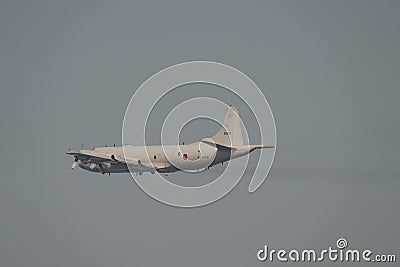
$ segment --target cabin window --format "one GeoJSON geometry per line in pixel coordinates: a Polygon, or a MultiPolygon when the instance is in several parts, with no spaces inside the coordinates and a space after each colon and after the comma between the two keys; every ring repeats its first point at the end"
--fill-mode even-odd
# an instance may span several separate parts
{"type": "Polygon", "coordinates": [[[154,159],[156,159],[156,155],[154,155],[154,159]]]}
{"type": "Polygon", "coordinates": [[[181,154],[181,152],[178,152],[178,156],[182,155],[181,154]]]}

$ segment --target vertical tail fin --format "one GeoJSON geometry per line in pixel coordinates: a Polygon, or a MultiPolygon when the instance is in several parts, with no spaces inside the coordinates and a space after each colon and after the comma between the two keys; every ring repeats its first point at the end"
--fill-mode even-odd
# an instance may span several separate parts
{"type": "Polygon", "coordinates": [[[216,144],[220,144],[224,146],[230,147],[239,146],[243,145],[243,140],[239,116],[237,108],[233,106],[230,106],[226,115],[223,125],[219,131],[211,138],[216,144]]]}

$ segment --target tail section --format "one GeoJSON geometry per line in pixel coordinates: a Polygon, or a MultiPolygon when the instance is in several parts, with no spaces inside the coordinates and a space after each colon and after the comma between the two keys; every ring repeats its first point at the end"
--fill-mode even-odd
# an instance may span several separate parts
{"type": "Polygon", "coordinates": [[[223,125],[216,135],[210,138],[216,143],[228,147],[234,147],[243,145],[243,140],[241,128],[240,120],[237,108],[233,106],[230,106],[226,115],[223,125]]]}

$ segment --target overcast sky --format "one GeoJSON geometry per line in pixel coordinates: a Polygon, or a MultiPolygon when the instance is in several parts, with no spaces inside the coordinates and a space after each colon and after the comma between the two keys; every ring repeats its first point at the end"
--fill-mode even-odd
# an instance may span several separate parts
{"type": "MultiPolygon", "coordinates": [[[[353,248],[368,248],[380,253],[398,253],[399,196],[400,106],[400,52],[400,3],[396,1],[200,1],[190,4],[185,1],[146,1],[140,4],[132,1],[0,1],[0,78],[1,86],[0,109],[1,134],[0,223],[0,266],[252,266],[266,264],[257,262],[256,253],[265,243],[274,248],[322,249],[334,245],[338,237],[345,237],[353,248]],[[105,176],[78,170],[72,174],[69,169],[73,159],[65,154],[68,147],[78,149],[83,141],[88,148],[121,143],[123,113],[136,88],[152,74],[173,64],[194,60],[209,60],[225,63],[243,71],[255,81],[268,99],[276,121],[278,144],[276,159],[266,183],[254,194],[247,194],[250,177],[245,177],[229,195],[209,206],[193,209],[183,209],[166,206],[147,196],[131,179],[129,174],[105,176]]],[[[189,176],[182,174],[171,175],[170,179],[182,183],[188,180],[200,184],[211,179],[222,167],[215,167],[208,174],[189,176]]],[[[214,95],[240,105],[240,101],[213,90],[210,86],[192,88],[193,95],[214,95]]],[[[199,131],[190,127],[184,138],[196,140],[199,131]]],[[[203,132],[210,135],[216,128],[212,125],[203,132]]],[[[165,106],[174,106],[173,99],[165,99],[165,106]]]]}

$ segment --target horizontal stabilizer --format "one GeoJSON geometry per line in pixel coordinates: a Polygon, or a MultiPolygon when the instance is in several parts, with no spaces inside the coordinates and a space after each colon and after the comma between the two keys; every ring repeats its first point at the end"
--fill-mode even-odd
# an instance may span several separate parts
{"type": "Polygon", "coordinates": [[[203,139],[201,142],[214,147],[214,145],[217,149],[221,150],[225,150],[230,151],[230,150],[234,150],[237,148],[231,147],[230,147],[220,144],[215,143],[206,139],[203,139]]]}

